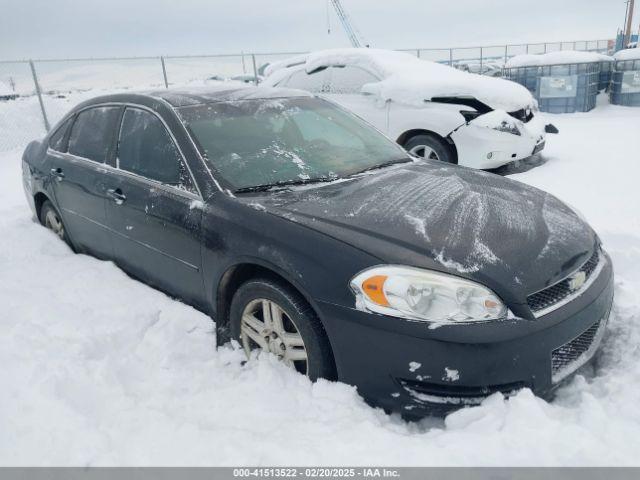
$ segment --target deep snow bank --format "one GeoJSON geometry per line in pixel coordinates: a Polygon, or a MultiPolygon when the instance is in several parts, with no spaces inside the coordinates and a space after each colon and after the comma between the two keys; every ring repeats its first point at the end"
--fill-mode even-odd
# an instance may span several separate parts
{"type": "Polygon", "coordinates": [[[552,117],[562,133],[549,139],[545,164],[515,178],[545,189],[580,209],[599,231],[616,267],[616,297],[612,320],[596,363],[559,391],[558,398],[551,405],[524,391],[507,401],[497,394],[478,407],[459,411],[445,419],[409,424],[366,406],[351,386],[321,381],[314,385],[263,355],[243,365],[241,353],[230,348],[214,349],[213,325],[208,317],[126,276],[111,263],[71,253],[67,247],[32,220],[20,187],[20,148],[0,153],[0,430],[0,465],[217,465],[322,464],[469,465],[637,465],[640,448],[640,303],[637,292],[640,288],[640,202],[638,152],[640,148],[640,110],[621,107],[601,107],[590,113],[552,117]]]}

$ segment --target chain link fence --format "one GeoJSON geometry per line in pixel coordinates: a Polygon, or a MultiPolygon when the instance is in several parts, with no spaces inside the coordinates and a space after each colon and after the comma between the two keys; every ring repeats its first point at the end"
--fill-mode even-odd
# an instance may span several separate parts
{"type": "MultiPolygon", "coordinates": [[[[111,58],[50,59],[14,61],[0,61],[0,151],[23,148],[28,141],[40,137],[77,103],[100,94],[134,89],[161,89],[187,85],[205,85],[233,79],[248,82],[256,81],[267,64],[273,63],[306,52],[282,52],[278,53],[248,53],[217,55],[111,58]]],[[[444,63],[470,72],[498,76],[508,57],[524,53],[534,54],[562,50],[577,50],[607,53],[614,47],[614,39],[475,47],[408,49],[402,50],[424,59],[444,63]]]]}

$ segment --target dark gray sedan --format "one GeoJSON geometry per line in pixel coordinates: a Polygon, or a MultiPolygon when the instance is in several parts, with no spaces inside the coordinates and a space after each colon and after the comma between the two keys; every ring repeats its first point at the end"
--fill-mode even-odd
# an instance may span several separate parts
{"type": "Polygon", "coordinates": [[[559,383],[591,358],[602,337],[612,303],[614,271],[595,233],[572,209],[549,194],[499,176],[412,157],[359,118],[319,98],[296,91],[246,88],[233,90],[167,91],[97,97],[74,108],[43,140],[30,143],[23,157],[24,188],[37,218],[77,251],[116,261],[126,272],[210,314],[215,320],[219,345],[235,338],[248,354],[257,348],[275,355],[292,368],[314,380],[321,377],[351,383],[372,404],[413,416],[475,404],[491,393],[530,388],[538,395],[550,396],[559,383]]]}

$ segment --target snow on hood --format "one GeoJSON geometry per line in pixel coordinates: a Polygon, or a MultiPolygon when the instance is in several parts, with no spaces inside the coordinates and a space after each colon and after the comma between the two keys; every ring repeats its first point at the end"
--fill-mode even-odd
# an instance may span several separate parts
{"type": "Polygon", "coordinates": [[[322,232],[358,247],[387,263],[439,269],[484,283],[498,293],[519,292],[517,302],[523,302],[527,295],[563,278],[591,255],[596,236],[591,228],[568,207],[551,195],[527,185],[484,172],[437,163],[417,161],[346,182],[317,186],[312,189],[287,191],[239,200],[249,202],[259,202],[268,211],[322,232]]]}
{"type": "MultiPolygon", "coordinates": [[[[433,97],[450,96],[472,96],[493,108],[498,108],[508,111],[512,111],[531,106],[535,103],[530,93],[522,86],[510,81],[483,76],[465,72],[437,63],[419,59],[407,53],[385,50],[358,48],[317,51],[307,56],[304,68],[308,72],[333,65],[353,65],[360,66],[376,74],[382,81],[364,85],[362,92],[379,96],[383,100],[391,100],[401,103],[420,106],[433,97]]],[[[277,73],[277,66],[271,71],[277,73]]]]}
{"type": "Polygon", "coordinates": [[[543,66],[594,62],[613,61],[613,57],[594,52],[572,51],[559,51],[543,54],[534,55],[530,54],[517,55],[508,60],[505,66],[509,68],[533,66],[543,66]]]}
{"type": "Polygon", "coordinates": [[[614,54],[613,58],[618,61],[629,60],[640,60],[640,48],[631,48],[629,49],[621,50],[614,54]]]}

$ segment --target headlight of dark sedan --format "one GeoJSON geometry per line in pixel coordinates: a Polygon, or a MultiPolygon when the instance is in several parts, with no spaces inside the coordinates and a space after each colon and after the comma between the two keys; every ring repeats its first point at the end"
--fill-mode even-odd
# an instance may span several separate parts
{"type": "Polygon", "coordinates": [[[350,285],[356,296],[356,306],[359,310],[421,321],[439,323],[464,323],[504,319],[507,315],[507,308],[494,292],[478,283],[443,273],[403,266],[377,266],[361,272],[351,280],[350,285]]]}

